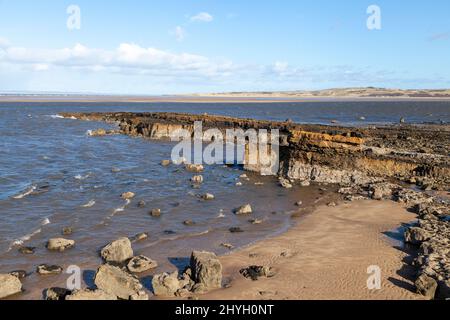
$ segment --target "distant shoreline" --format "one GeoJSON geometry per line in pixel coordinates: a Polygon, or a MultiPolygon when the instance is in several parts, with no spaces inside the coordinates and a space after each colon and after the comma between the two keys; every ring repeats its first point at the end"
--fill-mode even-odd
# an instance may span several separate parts
{"type": "Polygon", "coordinates": [[[118,103],[122,102],[127,103],[204,103],[294,103],[317,102],[346,102],[371,101],[450,101],[450,97],[411,97],[407,96],[391,97],[366,97],[344,96],[333,97],[327,96],[296,97],[280,96],[255,96],[241,97],[237,96],[193,95],[179,96],[175,95],[171,96],[129,96],[99,95],[0,95],[0,103],[34,103],[69,102],[76,103],[118,103]]]}

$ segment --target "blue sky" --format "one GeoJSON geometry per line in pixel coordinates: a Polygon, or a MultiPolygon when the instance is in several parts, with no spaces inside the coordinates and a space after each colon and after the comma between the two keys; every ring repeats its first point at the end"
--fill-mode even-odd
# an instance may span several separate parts
{"type": "Polygon", "coordinates": [[[132,94],[160,94],[202,92],[263,90],[300,90],[336,87],[373,86],[411,88],[450,88],[450,2],[446,0],[421,1],[409,0],[347,0],[343,1],[327,0],[259,0],[130,0],[126,1],[84,0],[61,1],[47,0],[0,0],[0,91],[36,91],[132,94]],[[366,11],[370,5],[377,5],[381,11],[381,30],[369,30],[365,24],[369,16],[366,11]],[[80,29],[69,30],[66,23],[70,15],[66,11],[70,5],[77,5],[81,11],[80,29]]]}

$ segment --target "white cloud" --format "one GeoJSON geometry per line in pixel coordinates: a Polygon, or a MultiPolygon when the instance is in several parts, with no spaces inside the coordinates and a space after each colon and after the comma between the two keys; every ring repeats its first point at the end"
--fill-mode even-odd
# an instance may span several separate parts
{"type": "Polygon", "coordinates": [[[212,22],[214,18],[213,17],[212,15],[206,12],[201,12],[191,17],[190,20],[194,22],[212,22]]]}
{"type": "Polygon", "coordinates": [[[175,37],[177,41],[183,41],[186,35],[186,33],[185,29],[180,26],[177,26],[172,33],[175,37]]]}
{"type": "Polygon", "coordinates": [[[8,39],[0,37],[0,49],[5,48],[7,48],[10,44],[8,39]]]}

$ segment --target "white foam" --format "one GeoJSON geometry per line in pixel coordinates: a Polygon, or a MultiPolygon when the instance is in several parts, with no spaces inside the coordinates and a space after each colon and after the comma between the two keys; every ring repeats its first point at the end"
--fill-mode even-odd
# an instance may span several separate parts
{"type": "Polygon", "coordinates": [[[64,117],[60,115],[56,114],[57,115],[51,115],[49,116],[53,119],[64,119],[64,117]]]}
{"type": "Polygon", "coordinates": [[[13,199],[21,199],[31,194],[36,190],[36,186],[32,185],[34,186],[32,186],[28,188],[23,192],[15,196],[13,196],[13,199]]]}
{"type": "Polygon", "coordinates": [[[85,208],[89,208],[95,205],[96,201],[95,203],[95,200],[91,200],[86,204],[82,205],[81,207],[85,208]]]}
{"type": "Polygon", "coordinates": [[[88,178],[89,176],[90,178],[90,173],[87,174],[83,176],[79,174],[79,175],[74,176],[75,179],[78,180],[84,180],[88,178]]]}

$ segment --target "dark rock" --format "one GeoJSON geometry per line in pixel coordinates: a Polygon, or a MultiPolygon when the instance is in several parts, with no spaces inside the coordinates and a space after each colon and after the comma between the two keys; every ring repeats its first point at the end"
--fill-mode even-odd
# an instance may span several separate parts
{"type": "Polygon", "coordinates": [[[53,287],[52,288],[46,289],[44,290],[43,295],[44,300],[48,300],[59,301],[67,299],[65,298],[73,292],[65,288],[53,287]]]}
{"type": "Polygon", "coordinates": [[[230,230],[229,231],[232,233],[240,233],[245,232],[239,227],[232,227],[228,229],[230,230]]]}
{"type": "Polygon", "coordinates": [[[36,272],[41,275],[53,275],[62,273],[63,269],[61,266],[54,265],[42,264],[37,267],[36,272]]]}
{"type": "Polygon", "coordinates": [[[24,254],[33,254],[35,253],[35,249],[37,248],[34,247],[21,247],[17,250],[21,253],[24,254]]]}
{"type": "Polygon", "coordinates": [[[258,278],[263,277],[273,277],[275,274],[272,269],[271,267],[263,266],[250,266],[248,267],[240,270],[240,272],[244,277],[252,279],[254,281],[258,280],[258,278]]]}

